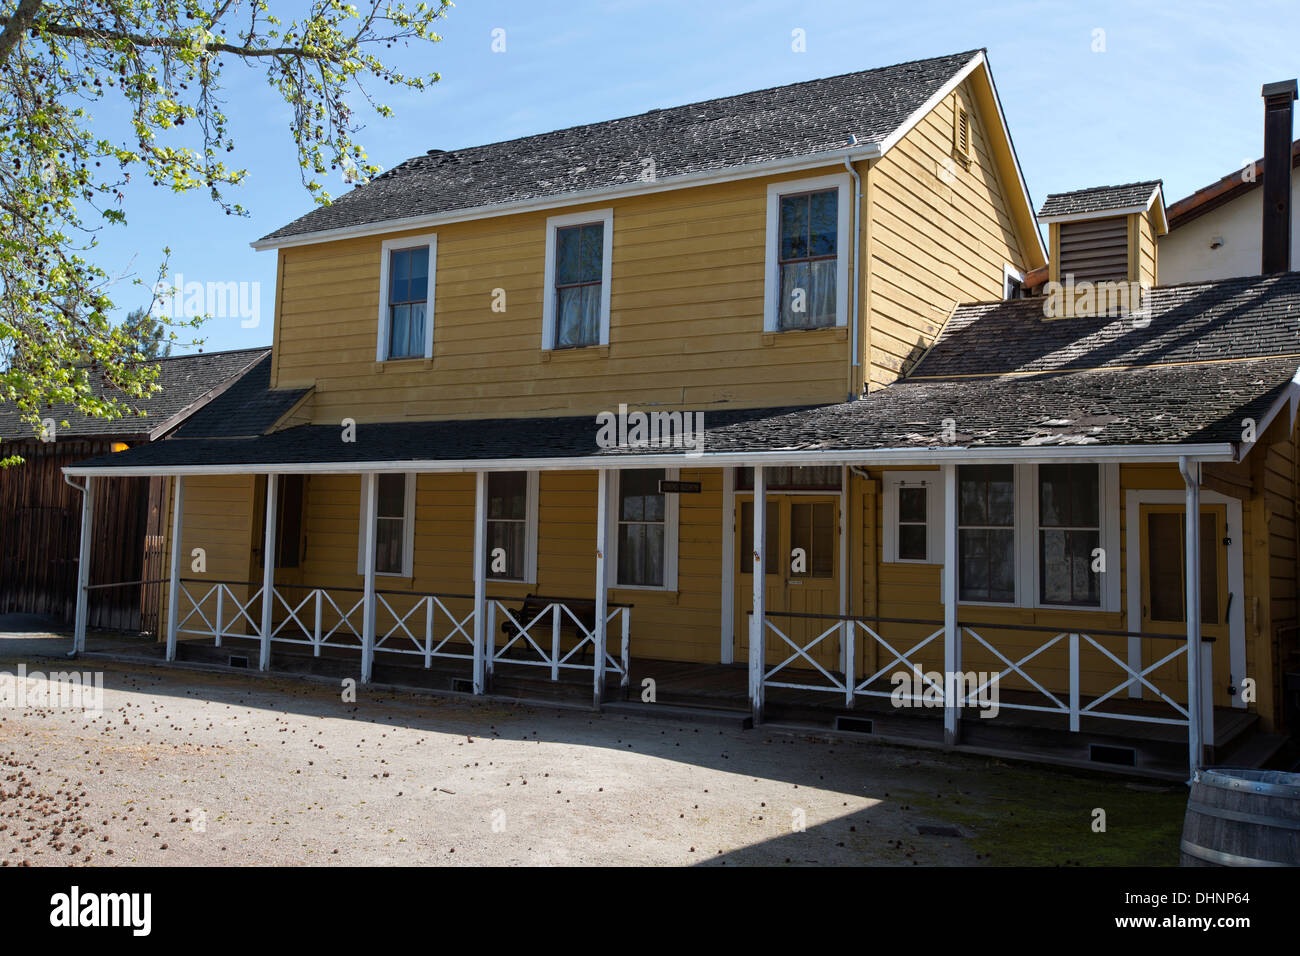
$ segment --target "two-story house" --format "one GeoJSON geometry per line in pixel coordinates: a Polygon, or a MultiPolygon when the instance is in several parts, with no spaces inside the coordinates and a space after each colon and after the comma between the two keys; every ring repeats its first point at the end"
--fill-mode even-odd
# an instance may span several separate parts
{"type": "MultiPolygon", "coordinates": [[[[517,696],[581,685],[599,707],[615,697],[743,710],[756,720],[817,715],[848,730],[916,738],[917,715],[941,716],[946,743],[1177,772],[1277,715],[1276,678],[1258,608],[1281,578],[1294,576],[1294,533],[1273,548],[1263,491],[1287,495],[1264,462],[1292,455],[1300,278],[1288,275],[1186,288],[1104,316],[1044,313],[1044,300],[1017,297],[1023,277],[1049,263],[984,52],[976,51],[806,82],[498,143],[418,156],[254,243],[279,257],[270,384],[262,393],[231,393],[178,438],[67,469],[93,483],[113,474],[169,475],[173,484],[166,657],[360,676],[363,680],[517,696]],[[1025,722],[1054,731],[1050,747],[1025,722]]],[[[1123,272],[1139,271],[1148,245],[1125,234],[1123,272]]],[[[1125,229],[1159,229],[1152,202],[1125,229]]]]}

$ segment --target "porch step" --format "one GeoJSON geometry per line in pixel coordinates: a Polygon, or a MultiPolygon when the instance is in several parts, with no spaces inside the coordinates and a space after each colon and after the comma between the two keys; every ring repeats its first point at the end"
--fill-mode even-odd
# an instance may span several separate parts
{"type": "Polygon", "coordinates": [[[747,712],[739,710],[705,707],[686,707],[668,703],[644,703],[640,701],[613,700],[604,704],[603,709],[607,714],[630,716],[642,719],[701,723],[747,730],[753,726],[752,716],[747,712]]]}
{"type": "Polygon", "coordinates": [[[1257,769],[1266,767],[1273,758],[1277,756],[1291,739],[1285,735],[1262,732],[1252,734],[1228,751],[1216,753],[1215,763],[1241,769],[1257,769]]]}

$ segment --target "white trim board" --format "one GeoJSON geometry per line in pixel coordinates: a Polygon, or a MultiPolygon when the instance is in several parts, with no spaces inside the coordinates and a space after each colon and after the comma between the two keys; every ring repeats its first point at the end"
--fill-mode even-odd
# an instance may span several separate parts
{"type": "Polygon", "coordinates": [[[497,470],[587,470],[662,467],[708,468],[729,466],[846,465],[874,466],[1036,462],[1082,462],[1171,463],[1184,456],[1206,462],[1237,462],[1236,445],[1225,442],[1199,445],[1105,446],[1074,445],[1022,447],[926,448],[705,453],[620,454],[615,465],[611,456],[529,458],[335,462],[273,462],[252,464],[103,466],[73,465],[62,469],[67,476],[143,476],[293,473],[298,474],[356,474],[374,472],[452,473],[497,470]]]}
{"type": "MultiPolygon", "coordinates": [[[[1234,708],[1243,709],[1247,706],[1241,698],[1241,680],[1246,674],[1244,569],[1242,547],[1242,508],[1240,500],[1201,487],[1199,494],[1201,505],[1226,505],[1227,533],[1231,543],[1227,546],[1228,586],[1231,597],[1229,612],[1229,645],[1230,677],[1237,690],[1232,702],[1234,708]]],[[[1141,626],[1141,600],[1140,505],[1152,504],[1186,506],[1186,496],[1183,490],[1129,489],[1125,495],[1126,546],[1125,550],[1127,599],[1126,621],[1129,631],[1139,631],[1141,626]]],[[[1130,638],[1129,643],[1129,667],[1141,670],[1141,638],[1130,638]]],[[[1141,698],[1142,688],[1130,688],[1129,697],[1141,698]]]]}

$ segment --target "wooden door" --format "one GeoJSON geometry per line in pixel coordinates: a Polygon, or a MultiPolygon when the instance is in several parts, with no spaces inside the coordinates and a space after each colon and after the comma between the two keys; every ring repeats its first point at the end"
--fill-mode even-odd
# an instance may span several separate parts
{"type": "MultiPolygon", "coordinates": [[[[766,586],[765,601],[770,612],[818,615],[839,614],[839,498],[835,495],[795,494],[767,495],[767,539],[765,553],[766,586]]],[[[750,612],[753,604],[752,552],[753,500],[738,496],[736,520],[737,556],[735,632],[736,661],[748,660],[750,612]]],[[[802,647],[808,644],[836,622],[822,618],[772,617],[771,622],[802,647]]],[[[838,635],[826,636],[809,655],[832,673],[840,669],[840,645],[838,635]]],[[[795,652],[770,629],[767,633],[767,662],[769,669],[795,652]]],[[[812,671],[811,665],[802,660],[789,665],[812,671]]],[[[812,683],[824,681],[819,675],[812,683]]]]}
{"type": "MultiPolygon", "coordinates": [[[[1142,505],[1139,514],[1142,602],[1141,631],[1186,635],[1185,596],[1186,592],[1185,511],[1179,505],[1142,505]]],[[[1231,706],[1232,696],[1228,691],[1230,674],[1229,597],[1227,577],[1226,510],[1223,505],[1206,505],[1201,508],[1201,628],[1203,637],[1213,637],[1213,685],[1215,706],[1231,706]]],[[[1175,647],[1174,642],[1151,639],[1142,641],[1144,667],[1170,653],[1175,647]]],[[[1169,695],[1181,701],[1186,699],[1186,657],[1181,655],[1175,662],[1179,693],[1169,695]]],[[[1167,680],[1153,682],[1168,694],[1171,689],[1167,680]]]]}

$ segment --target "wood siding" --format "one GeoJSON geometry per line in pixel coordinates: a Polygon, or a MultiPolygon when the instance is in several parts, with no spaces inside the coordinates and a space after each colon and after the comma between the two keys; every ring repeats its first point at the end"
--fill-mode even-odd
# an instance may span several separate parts
{"type": "Polygon", "coordinates": [[[957,303],[1002,299],[1004,264],[1026,272],[1026,257],[1009,209],[1008,187],[1000,180],[985,124],[967,80],[868,170],[869,293],[863,307],[869,318],[869,383],[873,388],[888,384],[905,372],[931,343],[957,303]],[[972,144],[969,167],[954,155],[954,116],[959,96],[970,113],[972,144]]]}
{"type": "Polygon", "coordinates": [[[602,205],[614,208],[609,347],[548,351],[541,349],[546,213],[538,212],[446,225],[438,229],[433,358],[376,363],[382,236],[282,249],[274,375],[277,386],[316,385],[309,414],[314,422],[365,421],[559,414],[593,414],[620,404],[702,408],[842,401],[849,390],[847,328],[765,334],[763,321],[767,183],[843,170],[835,167],[771,179],[753,179],[624,199],[602,205]],[[505,291],[505,312],[491,311],[496,288],[505,291]]]}

